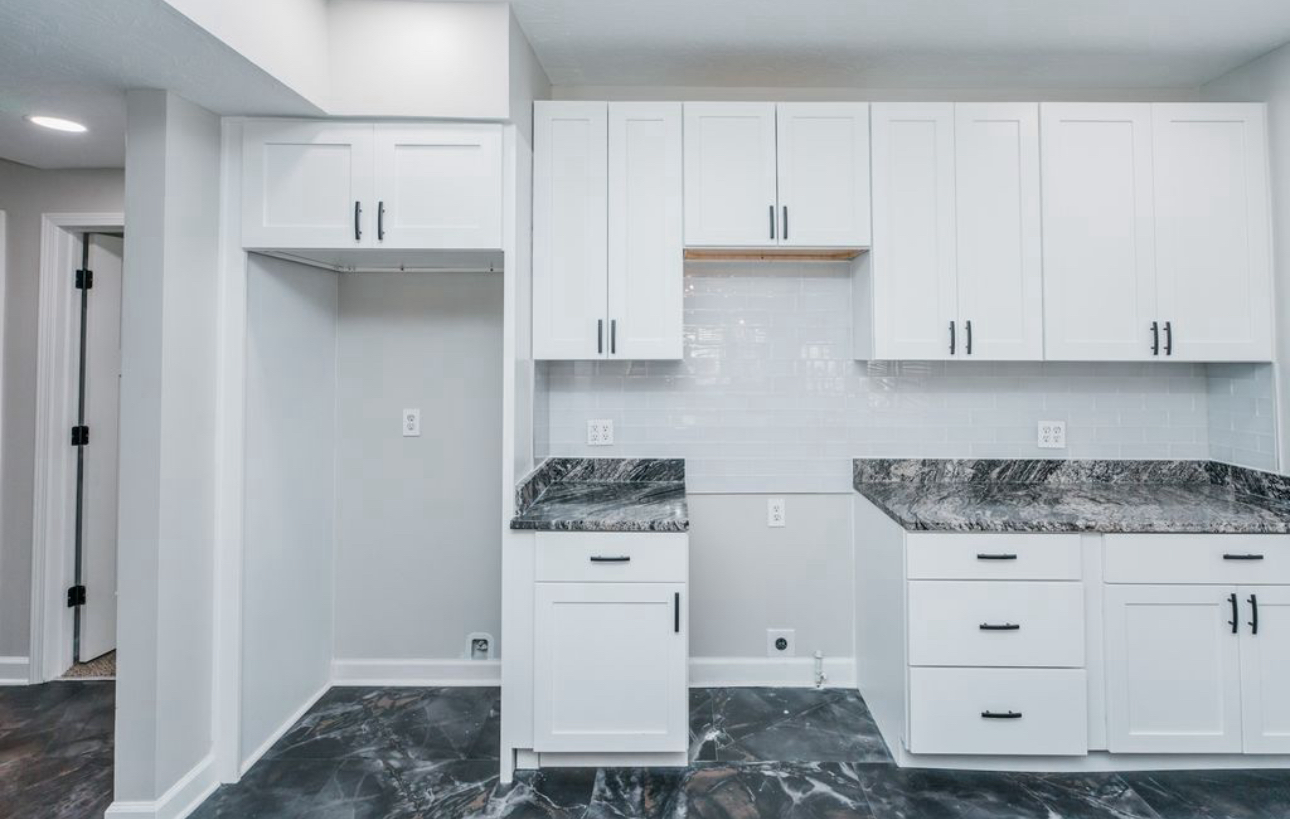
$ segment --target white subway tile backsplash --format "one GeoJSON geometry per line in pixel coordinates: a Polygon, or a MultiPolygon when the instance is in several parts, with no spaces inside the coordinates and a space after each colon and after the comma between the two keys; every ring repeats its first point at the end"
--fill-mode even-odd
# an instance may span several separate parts
{"type": "MultiPolygon", "coordinates": [[[[967,457],[1208,458],[1214,428],[1207,410],[1217,385],[1212,367],[1176,363],[1095,364],[1076,362],[858,362],[851,360],[850,272],[846,265],[820,264],[745,265],[704,263],[687,266],[685,308],[685,359],[675,362],[548,362],[539,364],[539,398],[535,412],[537,454],[685,457],[692,492],[833,492],[850,490],[852,457],[967,457]],[[1067,450],[1040,450],[1035,446],[1038,420],[1065,420],[1069,426],[1067,450]],[[615,421],[615,446],[590,450],[585,443],[585,422],[592,414],[615,421]]],[[[1266,443],[1263,431],[1224,416],[1228,447],[1257,451],[1266,443]]],[[[1226,385],[1230,398],[1252,394],[1256,418],[1259,401],[1268,400],[1263,416],[1272,419],[1270,396],[1255,385],[1226,385]]]]}
{"type": "Polygon", "coordinates": [[[1236,363],[1207,365],[1207,396],[1208,418],[1207,425],[1209,458],[1262,470],[1277,470],[1276,425],[1274,411],[1274,386],[1271,364],[1236,363]]]}

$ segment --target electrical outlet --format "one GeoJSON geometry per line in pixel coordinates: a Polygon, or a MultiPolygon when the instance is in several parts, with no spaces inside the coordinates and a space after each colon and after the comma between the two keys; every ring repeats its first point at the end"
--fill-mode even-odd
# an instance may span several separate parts
{"type": "Polygon", "coordinates": [[[587,425],[587,446],[606,446],[614,444],[614,429],[612,420],[605,419],[603,420],[588,420],[587,425]]]}
{"type": "Polygon", "coordinates": [[[1064,421],[1038,421],[1037,447],[1048,449],[1066,449],[1066,425],[1064,421]]]}
{"type": "Polygon", "coordinates": [[[402,410],[402,433],[403,437],[419,437],[421,434],[420,419],[420,412],[419,408],[406,408],[402,410]]]}
{"type": "Polygon", "coordinates": [[[795,629],[767,629],[767,657],[795,657],[795,629]]]}
{"type": "Polygon", "coordinates": [[[775,528],[784,527],[786,524],[786,507],[784,498],[772,498],[767,500],[767,526],[775,528]]]}

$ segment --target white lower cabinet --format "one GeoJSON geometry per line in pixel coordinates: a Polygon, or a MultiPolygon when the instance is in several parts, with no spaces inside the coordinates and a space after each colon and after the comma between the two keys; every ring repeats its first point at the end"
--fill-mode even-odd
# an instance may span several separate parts
{"type": "Polygon", "coordinates": [[[1238,598],[1245,607],[1245,625],[1241,642],[1241,671],[1243,746],[1245,753],[1290,753],[1290,587],[1245,586],[1239,589],[1238,598]]]}

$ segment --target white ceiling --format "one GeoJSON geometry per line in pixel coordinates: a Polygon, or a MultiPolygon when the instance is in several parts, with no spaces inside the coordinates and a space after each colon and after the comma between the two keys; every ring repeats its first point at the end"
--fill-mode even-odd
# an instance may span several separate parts
{"type": "Polygon", "coordinates": [[[514,11],[554,85],[926,88],[1174,88],[1198,86],[1290,40],[1290,0],[629,0],[513,0],[514,11]]]}
{"type": "Polygon", "coordinates": [[[167,88],[220,114],[259,113],[317,115],[318,109],[159,0],[0,0],[0,157],[41,168],[121,167],[124,160],[125,130],[124,89],[140,87],[167,88]],[[85,134],[58,133],[31,125],[22,118],[32,112],[79,120],[91,129],[85,134]]]}

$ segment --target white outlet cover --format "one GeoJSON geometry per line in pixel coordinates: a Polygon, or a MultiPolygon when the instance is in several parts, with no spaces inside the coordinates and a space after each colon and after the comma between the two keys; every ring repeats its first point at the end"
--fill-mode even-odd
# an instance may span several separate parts
{"type": "Polygon", "coordinates": [[[767,657],[795,657],[795,629],[767,629],[767,657]],[[776,644],[779,639],[784,639],[788,645],[781,651],[776,644]]]}
{"type": "Polygon", "coordinates": [[[786,524],[786,506],[784,498],[770,498],[767,502],[767,526],[774,528],[784,527],[786,524]]]}
{"type": "Polygon", "coordinates": [[[598,420],[587,420],[587,446],[608,446],[614,444],[614,428],[612,419],[602,419],[598,420]]]}
{"type": "Polygon", "coordinates": [[[1037,447],[1047,449],[1066,449],[1066,425],[1064,421],[1039,421],[1037,433],[1037,447]]]}
{"type": "Polygon", "coordinates": [[[421,434],[420,417],[420,412],[419,408],[406,408],[402,410],[402,417],[401,424],[403,437],[419,437],[421,434]]]}

